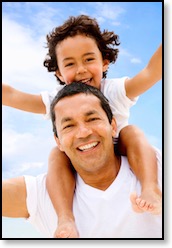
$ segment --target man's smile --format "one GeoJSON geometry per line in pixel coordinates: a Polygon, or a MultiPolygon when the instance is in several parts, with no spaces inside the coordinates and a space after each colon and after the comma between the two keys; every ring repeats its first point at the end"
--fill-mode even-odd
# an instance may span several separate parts
{"type": "Polygon", "coordinates": [[[78,147],[77,149],[83,152],[86,151],[90,150],[91,149],[96,147],[99,143],[97,140],[96,142],[94,142],[84,145],[78,147]]]}

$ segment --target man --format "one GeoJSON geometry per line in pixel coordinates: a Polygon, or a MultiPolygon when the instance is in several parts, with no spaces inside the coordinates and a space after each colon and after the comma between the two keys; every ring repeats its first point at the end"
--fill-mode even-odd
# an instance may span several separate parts
{"type": "MultiPolygon", "coordinates": [[[[107,100],[100,91],[93,87],[84,84],[76,83],[72,83],[61,90],[54,99],[51,106],[51,115],[55,139],[61,151],[65,152],[70,159],[72,164],[76,171],[76,186],[73,204],[73,211],[80,238],[127,238],[151,238],[162,239],[162,215],[156,215],[146,212],[139,214],[133,211],[129,197],[134,192],[140,194],[141,187],[139,182],[131,170],[126,157],[120,157],[114,153],[114,146],[112,137],[114,137],[116,132],[116,124],[107,100]]],[[[35,177],[27,176],[8,180],[3,182],[3,216],[14,217],[21,217],[26,218],[43,233],[48,237],[52,238],[57,224],[57,219],[56,214],[46,189],[46,174],[35,177]]],[[[160,188],[161,188],[161,156],[159,151],[157,150],[158,175],[160,188]]]]}

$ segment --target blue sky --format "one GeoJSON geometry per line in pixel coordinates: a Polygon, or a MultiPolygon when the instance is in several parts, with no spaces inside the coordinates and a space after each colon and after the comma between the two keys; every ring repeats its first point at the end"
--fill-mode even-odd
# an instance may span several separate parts
{"type": "MultiPolygon", "coordinates": [[[[22,91],[38,94],[42,91],[46,90],[51,91],[56,87],[56,81],[53,73],[49,73],[43,66],[43,61],[47,52],[45,45],[46,40],[45,36],[55,27],[62,24],[70,15],[87,14],[96,18],[100,25],[101,29],[106,29],[115,31],[120,37],[119,56],[115,65],[111,65],[108,74],[109,78],[127,76],[131,77],[137,74],[147,63],[162,41],[162,3],[158,2],[93,2],[85,2],[81,3],[71,2],[21,2],[2,2],[2,82],[6,83],[22,91]]],[[[44,119],[42,115],[38,115],[21,111],[3,106],[2,111],[2,174],[3,178],[8,178],[26,174],[36,175],[43,172],[47,171],[47,160],[51,149],[55,144],[52,131],[51,122],[44,119]]],[[[129,122],[138,126],[142,129],[152,145],[162,148],[162,81],[160,81],[140,97],[136,105],[131,110],[131,114],[129,122]]],[[[22,220],[19,220],[3,218],[3,228],[2,232],[4,238],[37,237],[41,237],[29,224],[22,220]]]]}

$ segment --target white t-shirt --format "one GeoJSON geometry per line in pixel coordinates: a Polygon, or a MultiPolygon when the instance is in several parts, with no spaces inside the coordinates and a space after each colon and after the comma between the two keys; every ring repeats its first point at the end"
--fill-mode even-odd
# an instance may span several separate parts
{"type": "MultiPolygon", "coordinates": [[[[135,192],[140,193],[141,188],[140,183],[132,172],[130,168],[126,157],[121,157],[121,166],[118,174],[116,178],[107,190],[103,191],[92,187],[84,183],[84,182],[78,174],[76,178],[76,188],[73,203],[73,212],[75,217],[75,221],[79,232],[80,238],[158,238],[162,238],[162,216],[154,215],[146,212],[144,213],[137,213],[132,210],[130,199],[130,193],[135,192]]],[[[36,177],[30,176],[25,176],[27,192],[27,206],[30,216],[28,220],[47,238],[52,238],[57,226],[57,216],[47,191],[46,186],[46,174],[43,174],[36,177]]],[[[156,150],[158,169],[158,183],[162,189],[162,162],[160,150],[156,150]]]]}
{"type": "MultiPolygon", "coordinates": [[[[109,101],[112,111],[117,123],[117,130],[116,137],[118,137],[118,135],[121,129],[127,125],[128,125],[128,121],[130,113],[130,109],[136,102],[138,98],[138,97],[135,98],[131,100],[126,95],[125,85],[125,81],[128,77],[121,77],[123,78],[107,79],[102,80],[101,85],[101,90],[102,92],[106,97],[109,101]]],[[[41,92],[42,99],[46,107],[46,113],[45,118],[50,118],[50,105],[53,99],[59,90],[60,90],[65,86],[61,85],[58,85],[55,91],[50,92],[44,91],[46,92],[41,92]]]]}

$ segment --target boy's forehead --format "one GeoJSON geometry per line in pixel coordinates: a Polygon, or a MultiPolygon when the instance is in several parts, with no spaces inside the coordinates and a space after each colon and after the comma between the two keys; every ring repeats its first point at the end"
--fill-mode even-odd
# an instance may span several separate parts
{"type": "Polygon", "coordinates": [[[64,39],[57,44],[56,47],[56,51],[58,55],[63,52],[66,56],[67,55],[74,52],[72,51],[78,48],[77,46],[80,46],[84,52],[84,49],[87,53],[88,51],[88,49],[93,49],[93,52],[96,48],[98,49],[96,41],[93,37],[84,35],[85,34],[78,34],[74,36],[69,36],[64,39]],[[66,49],[66,47],[70,47],[70,49],[66,49]]]}

